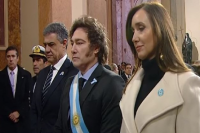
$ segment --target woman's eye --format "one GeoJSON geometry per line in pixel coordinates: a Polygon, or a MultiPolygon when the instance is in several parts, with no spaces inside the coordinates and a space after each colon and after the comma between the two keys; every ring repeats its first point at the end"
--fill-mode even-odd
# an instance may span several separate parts
{"type": "Polygon", "coordinates": [[[139,27],[139,31],[143,31],[144,29],[144,27],[139,27]]]}

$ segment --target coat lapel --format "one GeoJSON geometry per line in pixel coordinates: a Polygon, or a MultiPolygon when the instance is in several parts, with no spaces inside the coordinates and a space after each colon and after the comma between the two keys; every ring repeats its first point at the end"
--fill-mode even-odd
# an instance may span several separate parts
{"type": "Polygon", "coordinates": [[[50,66],[47,66],[47,67],[43,69],[42,73],[38,74],[41,75],[42,78],[38,78],[41,80],[39,81],[37,81],[36,88],[35,87],[35,92],[33,92],[37,94],[34,96],[38,97],[36,99],[39,101],[35,103],[37,104],[35,105],[39,106],[37,107],[41,109],[38,110],[42,110],[42,101],[41,96],[42,98],[42,93],[46,78],[47,78],[48,73],[50,70],[50,66]]]}
{"type": "Polygon", "coordinates": [[[141,83],[143,76],[143,69],[139,69],[137,73],[129,83],[127,87],[126,86],[126,91],[122,98],[120,103],[120,107],[122,112],[123,118],[123,120],[127,129],[129,132],[130,133],[137,133],[137,129],[134,118],[134,109],[136,100],[141,84],[141,83]]]}
{"type": "Polygon", "coordinates": [[[48,89],[48,91],[45,97],[46,97],[44,101],[44,107],[49,98],[56,88],[60,82],[63,78],[64,77],[67,75],[68,71],[68,67],[70,67],[71,63],[69,59],[66,59],[64,63],[59,70],[54,79],[52,83],[51,84],[51,85],[48,89]]]}
{"type": "Polygon", "coordinates": [[[3,77],[5,77],[5,79],[0,79],[4,81],[5,81],[6,88],[7,86],[9,87],[4,89],[9,89],[6,91],[9,91],[9,95],[12,96],[13,99],[13,94],[10,80],[7,69],[7,68],[6,66],[2,72],[3,72],[3,77]]]}
{"type": "Polygon", "coordinates": [[[13,98],[17,98],[18,97],[18,93],[20,93],[20,89],[22,84],[22,82],[24,79],[24,77],[21,70],[22,68],[18,66],[17,80],[16,82],[17,82],[16,86],[15,97],[13,98]]]}
{"type": "Polygon", "coordinates": [[[145,126],[147,124],[152,120],[156,118],[170,110],[182,104],[183,104],[183,99],[180,92],[178,85],[178,79],[177,74],[166,72],[164,76],[160,81],[153,89],[149,94],[144,100],[139,107],[136,114],[135,121],[138,132],[140,133],[145,126]],[[159,95],[160,89],[164,90],[162,94],[164,95],[159,95]]]}
{"type": "Polygon", "coordinates": [[[85,100],[89,94],[96,84],[97,83],[98,83],[98,77],[100,77],[103,70],[103,66],[102,65],[98,65],[97,67],[92,74],[85,85],[80,93],[79,99],[80,101],[80,106],[82,106],[85,100]],[[95,80],[96,82],[94,82],[95,80]]]}

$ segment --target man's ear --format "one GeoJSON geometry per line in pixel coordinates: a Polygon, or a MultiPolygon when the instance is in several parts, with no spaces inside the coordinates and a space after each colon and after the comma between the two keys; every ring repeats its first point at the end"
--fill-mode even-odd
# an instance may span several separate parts
{"type": "Polygon", "coordinates": [[[100,48],[99,47],[95,47],[94,49],[94,53],[97,54],[100,50],[100,48]]]}
{"type": "Polygon", "coordinates": [[[68,40],[66,39],[64,39],[63,41],[63,45],[66,49],[68,45],[68,40]]]}

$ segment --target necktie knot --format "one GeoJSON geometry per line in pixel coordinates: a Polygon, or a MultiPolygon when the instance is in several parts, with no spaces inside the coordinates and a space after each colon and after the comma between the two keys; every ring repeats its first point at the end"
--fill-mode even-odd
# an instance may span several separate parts
{"type": "Polygon", "coordinates": [[[55,69],[55,67],[53,66],[51,66],[50,71],[56,70],[55,69]]]}
{"type": "Polygon", "coordinates": [[[83,87],[84,83],[84,82],[87,80],[83,78],[79,78],[79,91],[81,91],[83,87]]]}
{"type": "Polygon", "coordinates": [[[11,71],[10,74],[13,75],[14,75],[14,71],[11,71]]]}

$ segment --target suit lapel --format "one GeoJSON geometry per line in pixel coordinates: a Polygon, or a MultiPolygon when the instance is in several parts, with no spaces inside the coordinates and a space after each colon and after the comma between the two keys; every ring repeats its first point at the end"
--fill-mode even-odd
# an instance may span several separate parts
{"type": "Polygon", "coordinates": [[[41,71],[43,72],[38,75],[42,77],[43,78],[39,78],[40,80],[41,81],[37,81],[36,88],[34,93],[36,93],[36,95],[34,96],[38,97],[35,99],[38,99],[38,102],[35,103],[38,105],[38,109],[39,107],[41,111],[42,109],[42,98],[41,100],[43,88],[47,77],[48,73],[50,70],[50,66],[47,66],[49,67],[42,69],[45,71],[41,71]]]}
{"type": "Polygon", "coordinates": [[[177,74],[169,73],[171,72],[166,72],[164,76],[160,81],[149,94],[144,100],[139,107],[136,114],[135,120],[138,131],[140,133],[145,126],[147,124],[152,120],[156,118],[170,110],[184,103],[178,87],[177,74]],[[160,89],[164,90],[164,93],[161,93],[164,95],[159,95],[160,89]]]}
{"type": "Polygon", "coordinates": [[[74,76],[69,78],[68,79],[66,85],[63,91],[64,95],[62,95],[62,100],[60,101],[64,102],[61,104],[63,105],[62,109],[63,109],[62,113],[64,113],[62,117],[64,125],[68,125],[68,123],[67,123],[69,119],[69,115],[65,115],[71,112],[69,112],[70,106],[70,100],[69,102],[70,97],[69,96],[70,92],[68,91],[70,91],[70,87],[72,82],[74,78],[74,76]]]}
{"type": "Polygon", "coordinates": [[[133,133],[131,132],[137,133],[137,130],[134,118],[134,109],[136,100],[141,84],[142,79],[143,77],[143,73],[144,75],[143,69],[139,69],[137,73],[129,83],[126,89],[126,91],[122,98],[120,103],[120,107],[122,112],[123,118],[125,124],[128,129],[129,133],[133,133]]]}
{"type": "Polygon", "coordinates": [[[69,59],[66,59],[65,61],[59,70],[51,84],[49,88],[48,87],[48,91],[45,97],[46,97],[44,101],[44,107],[49,98],[56,88],[60,82],[63,78],[64,77],[67,75],[68,71],[68,67],[70,67],[71,63],[69,59]]]}
{"type": "Polygon", "coordinates": [[[5,77],[5,79],[3,79],[5,82],[6,88],[4,88],[8,90],[6,91],[9,91],[9,95],[12,96],[13,99],[13,96],[11,84],[10,79],[8,74],[7,67],[3,70],[3,77],[5,77]],[[7,86],[8,86],[8,87],[7,88],[7,86]]]}
{"type": "Polygon", "coordinates": [[[80,101],[80,106],[82,106],[82,105],[89,94],[96,84],[97,82],[98,84],[98,79],[101,75],[103,70],[103,66],[102,65],[98,65],[97,67],[91,75],[89,79],[88,80],[80,93],[79,99],[80,101]],[[96,81],[96,82],[93,81],[97,80],[96,81]]]}
{"type": "Polygon", "coordinates": [[[20,93],[20,87],[21,89],[22,82],[24,79],[24,75],[23,77],[22,73],[21,69],[23,69],[18,66],[17,80],[16,81],[17,85],[16,83],[15,97],[16,99],[18,97],[18,93],[20,93]]]}

